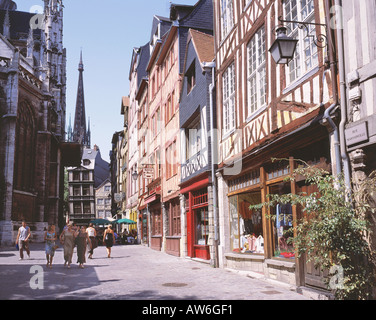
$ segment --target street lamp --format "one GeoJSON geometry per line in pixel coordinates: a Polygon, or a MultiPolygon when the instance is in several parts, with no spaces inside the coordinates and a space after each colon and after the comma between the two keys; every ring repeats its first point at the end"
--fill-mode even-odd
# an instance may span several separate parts
{"type": "Polygon", "coordinates": [[[137,180],[138,178],[138,172],[136,171],[135,170],[132,174],[132,176],[133,180],[137,180]]]}
{"type": "Polygon", "coordinates": [[[295,21],[287,20],[283,20],[281,16],[277,19],[282,23],[275,28],[277,36],[274,42],[269,50],[274,60],[278,64],[287,64],[293,59],[295,52],[297,46],[298,40],[291,37],[287,36],[287,27],[284,26],[284,23],[296,24],[299,29],[305,29],[307,36],[313,38],[313,42],[317,47],[321,48],[325,48],[328,50],[329,45],[327,35],[327,25],[323,24],[308,22],[295,21]],[[325,28],[325,34],[320,33],[316,35],[316,32],[312,34],[309,27],[310,25],[317,26],[325,28]]]}
{"type": "Polygon", "coordinates": [[[288,64],[292,60],[297,46],[298,40],[287,36],[287,28],[283,26],[279,26],[276,30],[277,37],[269,50],[274,60],[278,64],[288,64]]]}

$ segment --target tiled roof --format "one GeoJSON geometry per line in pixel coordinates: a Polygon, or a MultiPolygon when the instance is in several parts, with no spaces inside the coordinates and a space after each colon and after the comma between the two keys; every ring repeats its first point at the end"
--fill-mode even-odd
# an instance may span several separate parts
{"type": "Polygon", "coordinates": [[[209,62],[213,61],[215,57],[214,46],[214,37],[205,33],[192,29],[190,29],[190,33],[192,40],[193,43],[199,59],[201,63],[204,62],[209,62]]]}

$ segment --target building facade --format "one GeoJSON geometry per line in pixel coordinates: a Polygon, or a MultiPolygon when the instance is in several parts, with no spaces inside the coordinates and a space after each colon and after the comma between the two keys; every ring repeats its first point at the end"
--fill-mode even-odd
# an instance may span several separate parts
{"type": "MultiPolygon", "coordinates": [[[[68,174],[69,201],[69,221],[73,221],[78,225],[88,225],[90,221],[96,219],[96,189],[100,188],[109,178],[109,163],[101,158],[99,147],[95,145],[93,149],[85,148],[83,150],[81,165],[76,167],[71,167],[67,168],[68,174]]],[[[103,202],[105,208],[111,207],[111,197],[107,196],[112,194],[109,192],[103,202]]]]}
{"type": "Polygon", "coordinates": [[[66,82],[66,52],[63,46],[63,8],[62,1],[44,1],[43,13],[38,15],[39,23],[35,25],[35,14],[17,11],[14,1],[2,1],[0,9],[0,128],[0,244],[13,243],[22,219],[30,225],[35,241],[43,241],[43,230],[49,224],[60,226],[64,223],[62,202],[64,185],[64,168],[62,146],[65,139],[66,82]]]}
{"type": "MultiPolygon", "coordinates": [[[[376,5],[374,1],[352,1],[346,2],[346,6],[342,6],[340,1],[337,1],[337,10],[342,16],[336,38],[340,39],[338,50],[343,50],[339,72],[341,87],[341,92],[345,93],[342,97],[341,109],[344,110],[340,128],[342,139],[343,152],[351,170],[350,176],[353,180],[354,187],[356,191],[359,184],[366,180],[372,172],[376,170],[376,86],[376,40],[375,27],[376,5]],[[360,36],[356,33],[356,29],[361,30],[360,36]]],[[[374,214],[369,214],[374,234],[375,226],[374,214]]],[[[370,238],[373,249],[375,249],[376,240],[374,235],[370,238]]]]}
{"type": "Polygon", "coordinates": [[[108,178],[96,188],[95,189],[95,218],[98,219],[103,219],[112,218],[111,205],[111,182],[109,178],[108,178]]]}
{"type": "Polygon", "coordinates": [[[298,286],[307,285],[323,288],[322,275],[302,258],[295,257],[295,251],[288,241],[294,234],[294,224],[301,213],[297,207],[288,205],[259,210],[250,210],[249,205],[267,202],[267,194],[305,193],[310,194],[315,191],[313,187],[306,186],[304,180],[285,183],[285,179],[298,164],[294,159],[301,159],[312,165],[323,167],[330,172],[336,172],[333,133],[324,126],[327,121],[325,112],[335,101],[333,84],[336,80],[336,73],[329,67],[332,49],[320,48],[314,40],[322,33],[328,17],[324,1],[311,0],[307,1],[268,1],[218,0],[214,2],[215,18],[215,39],[217,72],[217,119],[219,148],[218,157],[218,187],[220,231],[220,265],[237,269],[245,269],[264,273],[267,277],[298,286]],[[289,64],[281,65],[275,63],[268,51],[276,37],[274,28],[282,23],[279,19],[307,22],[308,29],[298,27],[297,23],[286,22],[288,34],[298,40],[295,56],[289,64]],[[272,161],[273,157],[284,160],[272,161]],[[266,219],[270,215],[277,219],[266,219]]]}
{"type": "Polygon", "coordinates": [[[194,30],[190,30],[187,42],[184,67],[184,76],[181,89],[179,106],[181,138],[180,148],[181,178],[180,191],[182,199],[181,205],[184,210],[184,219],[182,219],[182,237],[184,241],[185,256],[210,260],[213,266],[216,258],[214,227],[213,192],[213,175],[215,171],[211,169],[214,164],[212,159],[211,140],[212,135],[211,126],[214,122],[215,106],[215,91],[209,89],[215,82],[214,74],[215,70],[214,57],[214,36],[194,30]],[[211,67],[207,67],[210,63],[211,67]]]}

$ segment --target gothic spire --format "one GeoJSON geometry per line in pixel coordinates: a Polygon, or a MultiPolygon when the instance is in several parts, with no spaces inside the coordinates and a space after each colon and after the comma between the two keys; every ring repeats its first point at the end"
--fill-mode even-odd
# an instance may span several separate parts
{"type": "Polygon", "coordinates": [[[74,142],[78,142],[85,146],[90,147],[87,135],[86,124],[85,105],[84,92],[83,73],[84,69],[83,66],[82,51],[81,49],[79,68],[78,66],[79,75],[77,95],[75,115],[74,124],[74,129],[73,138],[74,142]]]}

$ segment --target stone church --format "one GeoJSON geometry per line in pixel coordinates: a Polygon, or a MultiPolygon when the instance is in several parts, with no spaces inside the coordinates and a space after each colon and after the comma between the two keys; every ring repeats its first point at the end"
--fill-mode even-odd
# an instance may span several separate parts
{"type": "Polygon", "coordinates": [[[66,161],[79,151],[65,142],[66,95],[66,50],[63,46],[63,8],[62,0],[44,0],[43,12],[31,13],[18,11],[14,1],[0,1],[0,203],[0,244],[9,244],[14,240],[22,220],[26,220],[31,229],[34,241],[43,240],[43,231],[49,223],[61,227],[64,222],[62,214],[62,203],[64,188],[64,167],[72,164],[66,161]]]}

